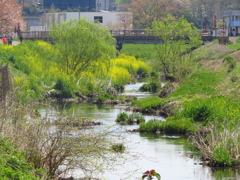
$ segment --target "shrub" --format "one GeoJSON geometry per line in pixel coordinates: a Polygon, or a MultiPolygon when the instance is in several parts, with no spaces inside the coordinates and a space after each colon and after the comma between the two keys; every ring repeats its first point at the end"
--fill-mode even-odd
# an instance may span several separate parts
{"type": "Polygon", "coordinates": [[[230,118],[226,118],[223,122],[219,122],[217,118],[214,122],[210,123],[198,132],[192,136],[192,141],[194,145],[198,148],[205,159],[210,159],[210,165],[213,166],[225,166],[236,165],[240,163],[239,158],[239,147],[240,149],[239,140],[239,128],[235,128],[239,126],[239,120],[235,122],[230,118]]]}
{"type": "Polygon", "coordinates": [[[104,101],[108,100],[112,100],[116,99],[116,98],[108,93],[104,93],[100,95],[99,95],[96,101],[99,105],[100,104],[104,103],[104,101]]]}
{"type": "Polygon", "coordinates": [[[71,98],[75,95],[73,95],[73,90],[68,82],[67,82],[62,79],[58,79],[55,85],[54,84],[54,88],[60,91],[60,97],[65,98],[71,98]]]}
{"type": "Polygon", "coordinates": [[[111,147],[114,152],[119,153],[124,153],[125,149],[126,149],[124,145],[125,144],[119,143],[121,144],[113,144],[111,147]]]}
{"type": "Polygon", "coordinates": [[[143,98],[136,100],[132,102],[131,106],[136,106],[138,107],[143,111],[156,110],[162,106],[163,106],[163,105],[165,102],[166,101],[158,97],[152,97],[150,98],[143,98]]]}
{"type": "Polygon", "coordinates": [[[185,118],[174,120],[176,119],[167,118],[167,120],[162,123],[161,130],[167,133],[175,133],[186,134],[186,133],[195,131],[194,125],[193,124],[190,118],[185,118]]]}
{"type": "MultiPolygon", "coordinates": [[[[24,154],[22,151],[13,148],[9,140],[4,138],[1,135],[0,140],[0,154],[1,152],[0,161],[0,175],[1,179],[6,180],[10,179],[13,180],[22,180],[20,179],[29,180],[40,180],[41,178],[35,176],[34,171],[36,174],[36,171],[28,164],[24,154]]],[[[39,168],[38,172],[42,171],[39,168]]]]}
{"type": "Polygon", "coordinates": [[[133,114],[129,114],[128,118],[128,122],[129,124],[133,123],[137,123],[138,124],[146,121],[145,120],[145,119],[141,113],[131,113],[133,114]]]}
{"type": "Polygon", "coordinates": [[[226,65],[228,69],[227,72],[229,73],[233,71],[236,67],[236,63],[233,57],[234,56],[228,55],[227,54],[224,58],[223,63],[225,63],[225,67],[226,65]]]}
{"type": "Polygon", "coordinates": [[[122,112],[118,114],[117,117],[116,122],[123,122],[127,121],[128,117],[128,114],[124,112],[122,112]]]}
{"type": "Polygon", "coordinates": [[[161,130],[162,124],[164,122],[156,119],[152,119],[145,123],[140,123],[139,131],[142,132],[146,132],[155,133],[159,130],[161,130]]]}
{"type": "Polygon", "coordinates": [[[119,113],[117,117],[116,122],[119,122],[125,124],[132,124],[136,123],[138,124],[146,121],[145,120],[145,119],[142,114],[138,113],[135,113],[135,112],[131,114],[128,114],[124,112],[120,113],[119,113]]]}
{"type": "Polygon", "coordinates": [[[190,117],[195,121],[198,122],[202,122],[207,120],[212,114],[211,110],[210,109],[210,108],[205,105],[203,105],[199,107],[193,107],[190,109],[189,116],[190,117]]]}
{"type": "Polygon", "coordinates": [[[147,91],[148,92],[154,93],[158,91],[159,88],[160,90],[160,86],[161,87],[159,83],[155,83],[154,82],[147,84],[143,84],[140,88],[139,90],[145,92],[147,91]]]}
{"type": "Polygon", "coordinates": [[[225,146],[220,146],[218,147],[217,147],[213,150],[212,155],[212,160],[219,164],[224,165],[232,165],[230,158],[230,156],[229,152],[226,148],[225,146]]]}
{"type": "Polygon", "coordinates": [[[114,87],[117,91],[117,92],[121,93],[124,92],[124,85],[122,84],[115,84],[114,87]]]}
{"type": "Polygon", "coordinates": [[[196,128],[191,121],[191,119],[187,118],[180,119],[176,120],[169,118],[165,121],[163,121],[154,119],[149,121],[145,123],[141,123],[139,128],[140,132],[144,132],[155,133],[158,131],[160,131],[166,133],[177,133],[184,134],[188,132],[195,132],[196,130],[196,128]]]}

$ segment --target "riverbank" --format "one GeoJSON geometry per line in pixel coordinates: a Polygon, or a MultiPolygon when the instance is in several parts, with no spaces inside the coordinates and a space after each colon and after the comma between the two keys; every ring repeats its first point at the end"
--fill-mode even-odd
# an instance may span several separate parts
{"type": "Polygon", "coordinates": [[[160,113],[165,112],[167,119],[163,122],[154,120],[146,123],[140,123],[139,132],[150,132],[175,133],[186,134],[192,142],[199,150],[205,160],[206,158],[209,166],[239,166],[240,162],[239,151],[240,146],[239,137],[240,120],[239,91],[240,70],[239,66],[240,58],[239,60],[240,51],[238,51],[238,44],[232,44],[225,46],[215,42],[211,42],[193,51],[192,56],[196,64],[196,68],[189,76],[176,86],[172,86],[172,82],[167,84],[174,87],[164,98],[155,98],[141,99],[132,103],[132,108],[141,112],[160,113]]]}
{"type": "MultiPolygon", "coordinates": [[[[159,132],[189,134],[193,143],[198,147],[205,159],[210,159],[209,165],[230,166],[237,166],[239,163],[239,118],[239,73],[237,48],[232,46],[223,46],[216,43],[211,43],[193,51],[194,61],[196,64],[195,69],[191,75],[179,84],[175,84],[170,93],[166,93],[164,98],[156,97],[133,102],[133,104],[142,101],[139,109],[151,112],[165,112],[166,121],[150,121],[145,124],[140,124],[140,129],[148,126],[156,129],[150,130],[154,133],[159,132]],[[224,62],[224,58],[228,53],[237,58],[228,63],[224,62]],[[230,53],[236,51],[234,55],[230,53]]],[[[89,96],[93,96],[99,92],[105,92],[99,95],[101,101],[111,99],[109,92],[113,92],[113,88],[122,89],[123,84],[132,83],[132,77],[138,73],[145,74],[150,74],[151,70],[148,66],[132,57],[122,55],[110,62],[115,64],[110,72],[105,69],[103,73],[99,71],[94,71],[84,72],[88,75],[77,78],[72,75],[67,75],[63,68],[57,64],[58,56],[51,45],[40,41],[36,42],[27,42],[21,46],[2,46],[3,52],[1,59],[2,63],[8,63],[13,75],[13,81],[18,90],[15,97],[27,107],[11,105],[12,109],[11,113],[5,109],[2,114],[6,112],[13,117],[13,122],[20,126],[19,130],[24,130],[19,122],[29,113],[31,118],[35,118],[38,114],[33,107],[27,109],[28,102],[46,98],[45,93],[53,89],[57,90],[57,94],[68,99],[76,95],[75,92],[80,92],[84,95],[89,96]]],[[[34,129],[29,126],[29,132],[22,132],[25,138],[28,133],[35,135],[34,129]]],[[[22,146],[18,138],[14,140],[23,149],[29,150],[28,145],[22,146]]],[[[42,128],[42,120],[40,124],[31,124],[35,128],[42,128]]],[[[29,142],[32,148],[39,147],[30,143],[34,139],[29,137],[29,142]]],[[[43,159],[46,152],[39,152],[43,159]]],[[[34,136],[38,142],[40,136],[34,136]]],[[[103,69],[107,66],[101,65],[103,69]]],[[[142,129],[141,132],[147,132],[142,129]]],[[[49,122],[46,122],[47,127],[49,122]]],[[[172,83],[166,83],[172,85],[172,83]]]]}

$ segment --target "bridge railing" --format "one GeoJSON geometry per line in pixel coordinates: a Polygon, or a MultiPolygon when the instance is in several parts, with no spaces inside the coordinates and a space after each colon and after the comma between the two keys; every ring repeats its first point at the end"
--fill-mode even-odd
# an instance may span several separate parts
{"type": "MultiPolygon", "coordinates": [[[[145,30],[137,29],[139,30],[110,30],[110,34],[113,36],[149,36],[150,34],[145,30]]],[[[49,31],[23,31],[22,33],[22,37],[25,39],[45,39],[50,37],[49,35],[49,31]]]]}
{"type": "Polygon", "coordinates": [[[45,39],[50,37],[49,35],[49,31],[23,31],[22,33],[22,37],[25,39],[45,39]]]}
{"type": "Polygon", "coordinates": [[[136,30],[110,30],[110,32],[112,35],[113,36],[149,36],[150,34],[146,32],[148,31],[141,29],[136,29],[138,30],[134,29],[136,30]]]}

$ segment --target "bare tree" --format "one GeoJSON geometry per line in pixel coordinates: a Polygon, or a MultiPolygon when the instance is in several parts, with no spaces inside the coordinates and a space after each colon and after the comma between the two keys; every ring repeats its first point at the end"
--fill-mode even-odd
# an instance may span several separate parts
{"type": "MultiPolygon", "coordinates": [[[[27,159],[29,163],[33,164],[34,168],[39,169],[37,168],[43,169],[47,172],[46,179],[51,178],[55,178],[70,172],[75,169],[79,169],[82,173],[83,177],[95,177],[105,170],[113,169],[113,164],[117,162],[120,163],[120,159],[124,159],[122,153],[116,151],[112,146],[117,143],[113,141],[113,137],[117,136],[118,140],[122,137],[113,133],[114,130],[107,129],[102,131],[95,131],[87,126],[86,125],[86,119],[78,119],[61,117],[57,120],[49,120],[48,114],[43,118],[37,118],[35,113],[28,110],[33,108],[16,104],[18,107],[16,111],[21,112],[19,117],[18,113],[13,113],[12,117],[7,119],[3,124],[2,133],[5,136],[10,138],[16,147],[23,150],[26,154],[27,159]],[[15,123],[12,123],[12,119],[15,119],[15,123]]],[[[125,153],[124,156],[130,158],[125,153]]]]}

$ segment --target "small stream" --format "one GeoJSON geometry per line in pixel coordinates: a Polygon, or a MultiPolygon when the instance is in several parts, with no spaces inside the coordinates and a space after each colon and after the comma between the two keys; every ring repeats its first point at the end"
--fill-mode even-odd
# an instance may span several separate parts
{"type": "MultiPolygon", "coordinates": [[[[80,103],[72,102],[63,107],[65,108],[70,109],[74,109],[76,116],[83,114],[86,117],[90,117],[99,122],[99,121],[103,123],[102,128],[112,126],[112,128],[121,129],[123,134],[129,143],[128,147],[131,147],[131,151],[141,155],[141,158],[137,158],[133,160],[125,162],[123,165],[114,167],[117,169],[113,172],[105,172],[100,180],[139,180],[141,177],[143,172],[153,169],[161,175],[161,180],[240,180],[240,174],[236,169],[226,168],[212,168],[202,165],[197,151],[184,137],[179,135],[149,134],[141,134],[137,132],[130,133],[125,130],[137,129],[140,125],[120,125],[115,122],[117,115],[121,112],[127,112],[125,109],[129,106],[128,104],[108,105],[99,105],[88,103],[80,103]]],[[[143,83],[138,83],[136,84],[126,86],[123,95],[131,95],[140,98],[153,96],[152,94],[137,91],[143,83]]],[[[146,121],[154,118],[164,121],[166,120],[162,117],[158,116],[144,115],[146,121]]],[[[76,170],[67,176],[79,177],[79,172],[76,170]]],[[[62,104],[55,103],[54,106],[62,107],[63,108],[62,104]]],[[[46,109],[43,108],[40,111],[43,115],[46,109]]],[[[54,117],[57,112],[52,112],[52,117],[54,117]]]]}

